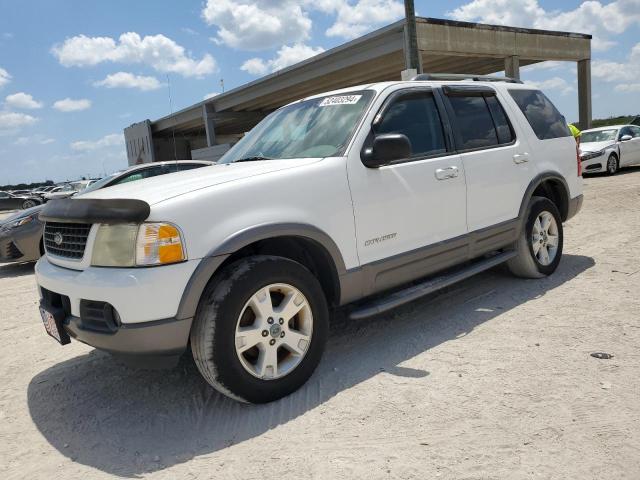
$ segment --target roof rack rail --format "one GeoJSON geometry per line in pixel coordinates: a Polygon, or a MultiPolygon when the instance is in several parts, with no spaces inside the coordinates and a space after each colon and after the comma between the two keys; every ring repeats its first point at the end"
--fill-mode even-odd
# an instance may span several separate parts
{"type": "Polygon", "coordinates": [[[494,82],[523,83],[523,82],[514,78],[510,77],[490,76],[467,74],[430,73],[425,73],[414,76],[411,80],[414,81],[460,81],[469,80],[473,81],[494,82]]]}

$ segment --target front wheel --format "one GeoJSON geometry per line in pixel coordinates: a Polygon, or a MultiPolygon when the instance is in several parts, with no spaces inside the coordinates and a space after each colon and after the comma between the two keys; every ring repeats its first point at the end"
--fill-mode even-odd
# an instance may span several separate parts
{"type": "Polygon", "coordinates": [[[36,206],[39,204],[34,200],[25,200],[22,204],[22,209],[28,209],[36,206]]]}
{"type": "Polygon", "coordinates": [[[275,400],[292,393],[307,381],[320,361],[328,333],[328,308],[322,288],[312,273],[301,264],[285,258],[270,256],[252,256],[238,261],[228,266],[209,284],[200,301],[190,336],[192,352],[196,365],[207,382],[220,392],[237,400],[253,403],[263,403],[275,400]]]}
{"type": "Polygon", "coordinates": [[[556,269],[561,259],[563,246],[563,230],[560,214],[555,204],[545,197],[533,197],[530,204],[529,211],[524,227],[516,244],[517,256],[507,262],[508,268],[514,275],[525,278],[540,278],[552,274],[556,269]]]}
{"type": "Polygon", "coordinates": [[[618,160],[616,156],[612,154],[608,157],[607,166],[607,174],[610,175],[615,175],[617,172],[619,168],[618,160]]]}

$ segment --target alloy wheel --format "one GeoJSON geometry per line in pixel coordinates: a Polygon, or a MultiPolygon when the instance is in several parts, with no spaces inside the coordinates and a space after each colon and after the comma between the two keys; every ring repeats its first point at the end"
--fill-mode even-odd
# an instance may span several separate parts
{"type": "Polygon", "coordinates": [[[553,215],[549,211],[544,211],[539,214],[534,223],[532,231],[532,248],[534,256],[539,263],[544,266],[550,265],[554,260],[557,254],[559,241],[559,232],[557,223],[553,215]]]}
{"type": "Polygon", "coordinates": [[[292,285],[280,283],[266,286],[254,293],[246,303],[238,319],[235,334],[235,347],[239,360],[247,372],[256,377],[266,380],[278,379],[292,372],[304,358],[310,345],[313,331],[313,314],[308,301],[302,292],[292,285]]]}

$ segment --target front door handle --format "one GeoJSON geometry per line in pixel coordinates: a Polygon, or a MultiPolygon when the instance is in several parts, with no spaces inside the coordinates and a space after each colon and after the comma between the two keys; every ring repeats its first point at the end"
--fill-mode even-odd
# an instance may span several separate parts
{"type": "Polygon", "coordinates": [[[454,178],[458,177],[459,173],[459,169],[453,165],[449,167],[443,168],[435,170],[435,175],[438,180],[445,180],[454,178]]]}
{"type": "Polygon", "coordinates": [[[529,158],[529,154],[525,152],[526,153],[518,154],[514,154],[513,159],[514,163],[519,164],[523,163],[528,162],[529,158]]]}

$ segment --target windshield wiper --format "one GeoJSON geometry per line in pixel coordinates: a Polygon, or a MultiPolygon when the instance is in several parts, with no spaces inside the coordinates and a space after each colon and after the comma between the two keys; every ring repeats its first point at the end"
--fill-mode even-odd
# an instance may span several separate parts
{"type": "Polygon", "coordinates": [[[267,160],[272,160],[272,158],[261,156],[252,156],[250,157],[242,158],[234,161],[233,163],[242,162],[258,161],[267,160]]]}

